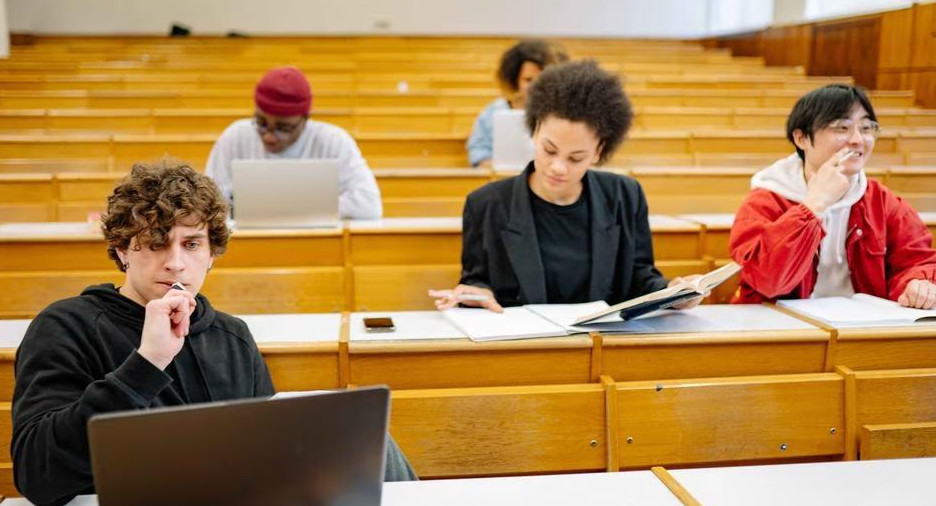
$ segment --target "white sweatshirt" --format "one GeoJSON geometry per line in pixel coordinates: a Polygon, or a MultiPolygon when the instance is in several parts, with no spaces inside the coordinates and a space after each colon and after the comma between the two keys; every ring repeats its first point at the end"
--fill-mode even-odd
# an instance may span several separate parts
{"type": "MultiPolygon", "coordinates": [[[[838,296],[850,296],[855,293],[851,280],[845,247],[845,243],[848,233],[847,228],[851,207],[862,198],[867,188],[867,177],[862,171],[850,178],[850,187],[842,198],[817,216],[821,219],[825,235],[820,244],[817,282],[811,298],[838,296]]],[[[807,187],[803,163],[795,153],[754,174],[750,187],[766,189],[794,202],[802,203],[806,197],[807,187]]]]}
{"type": "Polygon", "coordinates": [[[299,138],[280,154],[267,152],[251,119],[243,119],[234,122],[223,132],[213,147],[208,160],[205,173],[217,183],[223,195],[232,203],[233,189],[231,174],[231,161],[239,159],[338,159],[341,165],[339,173],[339,211],[341,218],[354,219],[376,219],[382,216],[381,195],[374,176],[363,157],[354,139],[344,129],[327,123],[309,120],[299,138]]]}

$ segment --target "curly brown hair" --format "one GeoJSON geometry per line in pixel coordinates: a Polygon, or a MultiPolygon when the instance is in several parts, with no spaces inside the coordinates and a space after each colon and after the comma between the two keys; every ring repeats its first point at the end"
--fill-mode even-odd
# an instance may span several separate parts
{"type": "Polygon", "coordinates": [[[521,68],[525,62],[529,61],[544,69],[551,65],[568,61],[569,57],[564,48],[555,42],[537,39],[522,40],[510,48],[502,55],[497,72],[497,78],[505,90],[516,92],[519,87],[518,80],[521,68]]]}
{"type": "Polygon", "coordinates": [[[107,211],[102,217],[102,229],[107,245],[108,256],[115,261],[122,273],[126,269],[117,254],[117,250],[126,250],[134,237],[153,250],[164,246],[173,227],[180,222],[193,222],[206,224],[212,256],[219,256],[225,252],[230,235],[226,222],[229,211],[228,205],[213,180],[195,171],[186,164],[165,159],[153,164],[136,163],[109,197],[107,211]]]}
{"type": "Polygon", "coordinates": [[[600,142],[601,151],[597,165],[604,164],[621,144],[632,123],[633,109],[618,77],[601,69],[595,61],[587,60],[554,65],[545,70],[531,87],[525,108],[527,126],[532,135],[547,117],[552,116],[574,122],[584,122],[596,135],[600,142]]]}

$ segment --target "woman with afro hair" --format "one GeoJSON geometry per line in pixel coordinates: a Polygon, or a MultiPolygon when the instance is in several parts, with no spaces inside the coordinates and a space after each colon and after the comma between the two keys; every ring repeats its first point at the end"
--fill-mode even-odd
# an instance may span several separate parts
{"type": "MultiPolygon", "coordinates": [[[[462,270],[460,284],[454,289],[434,293],[437,307],[445,309],[460,303],[500,312],[503,306],[549,303],[577,303],[600,300],[613,304],[667,287],[668,283],[654,265],[646,199],[638,182],[628,177],[590,169],[606,162],[623,141],[632,121],[633,110],[618,78],[601,70],[593,60],[556,65],[545,70],[530,90],[526,105],[527,124],[534,141],[534,158],[520,175],[488,184],[469,195],[464,208],[463,223],[462,270]]],[[[693,299],[680,307],[695,307],[701,299],[693,299]]]]}

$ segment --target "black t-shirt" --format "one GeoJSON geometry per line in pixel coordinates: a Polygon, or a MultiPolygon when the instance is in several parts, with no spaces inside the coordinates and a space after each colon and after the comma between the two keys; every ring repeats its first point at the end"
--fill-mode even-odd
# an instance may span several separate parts
{"type": "Polygon", "coordinates": [[[544,273],[548,303],[573,303],[588,302],[591,265],[590,221],[587,190],[587,185],[583,185],[583,192],[579,199],[571,205],[556,205],[542,199],[530,190],[531,206],[544,273]]]}

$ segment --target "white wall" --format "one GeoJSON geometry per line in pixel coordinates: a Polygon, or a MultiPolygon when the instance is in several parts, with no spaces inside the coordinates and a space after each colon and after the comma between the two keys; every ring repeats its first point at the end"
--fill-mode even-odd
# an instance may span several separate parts
{"type": "Polygon", "coordinates": [[[707,30],[709,35],[716,35],[732,33],[755,31],[763,29],[772,24],[774,7],[774,0],[709,0],[707,30]]]}
{"type": "Polygon", "coordinates": [[[778,25],[795,24],[805,22],[805,17],[806,5],[809,0],[776,0],[774,11],[774,19],[773,24],[778,25]]]}
{"type": "Polygon", "coordinates": [[[10,44],[7,20],[7,11],[6,0],[0,0],[0,58],[9,58],[10,44]]]}
{"type": "Polygon", "coordinates": [[[899,9],[911,7],[914,2],[913,0],[806,0],[804,16],[805,20],[811,20],[835,17],[840,17],[878,11],[899,9]]]}
{"type": "Polygon", "coordinates": [[[191,26],[194,34],[221,34],[234,30],[255,34],[441,34],[591,36],[687,38],[704,36],[707,32],[707,9],[709,0],[252,0],[7,0],[11,31],[53,34],[165,34],[173,21],[191,26]]]}

